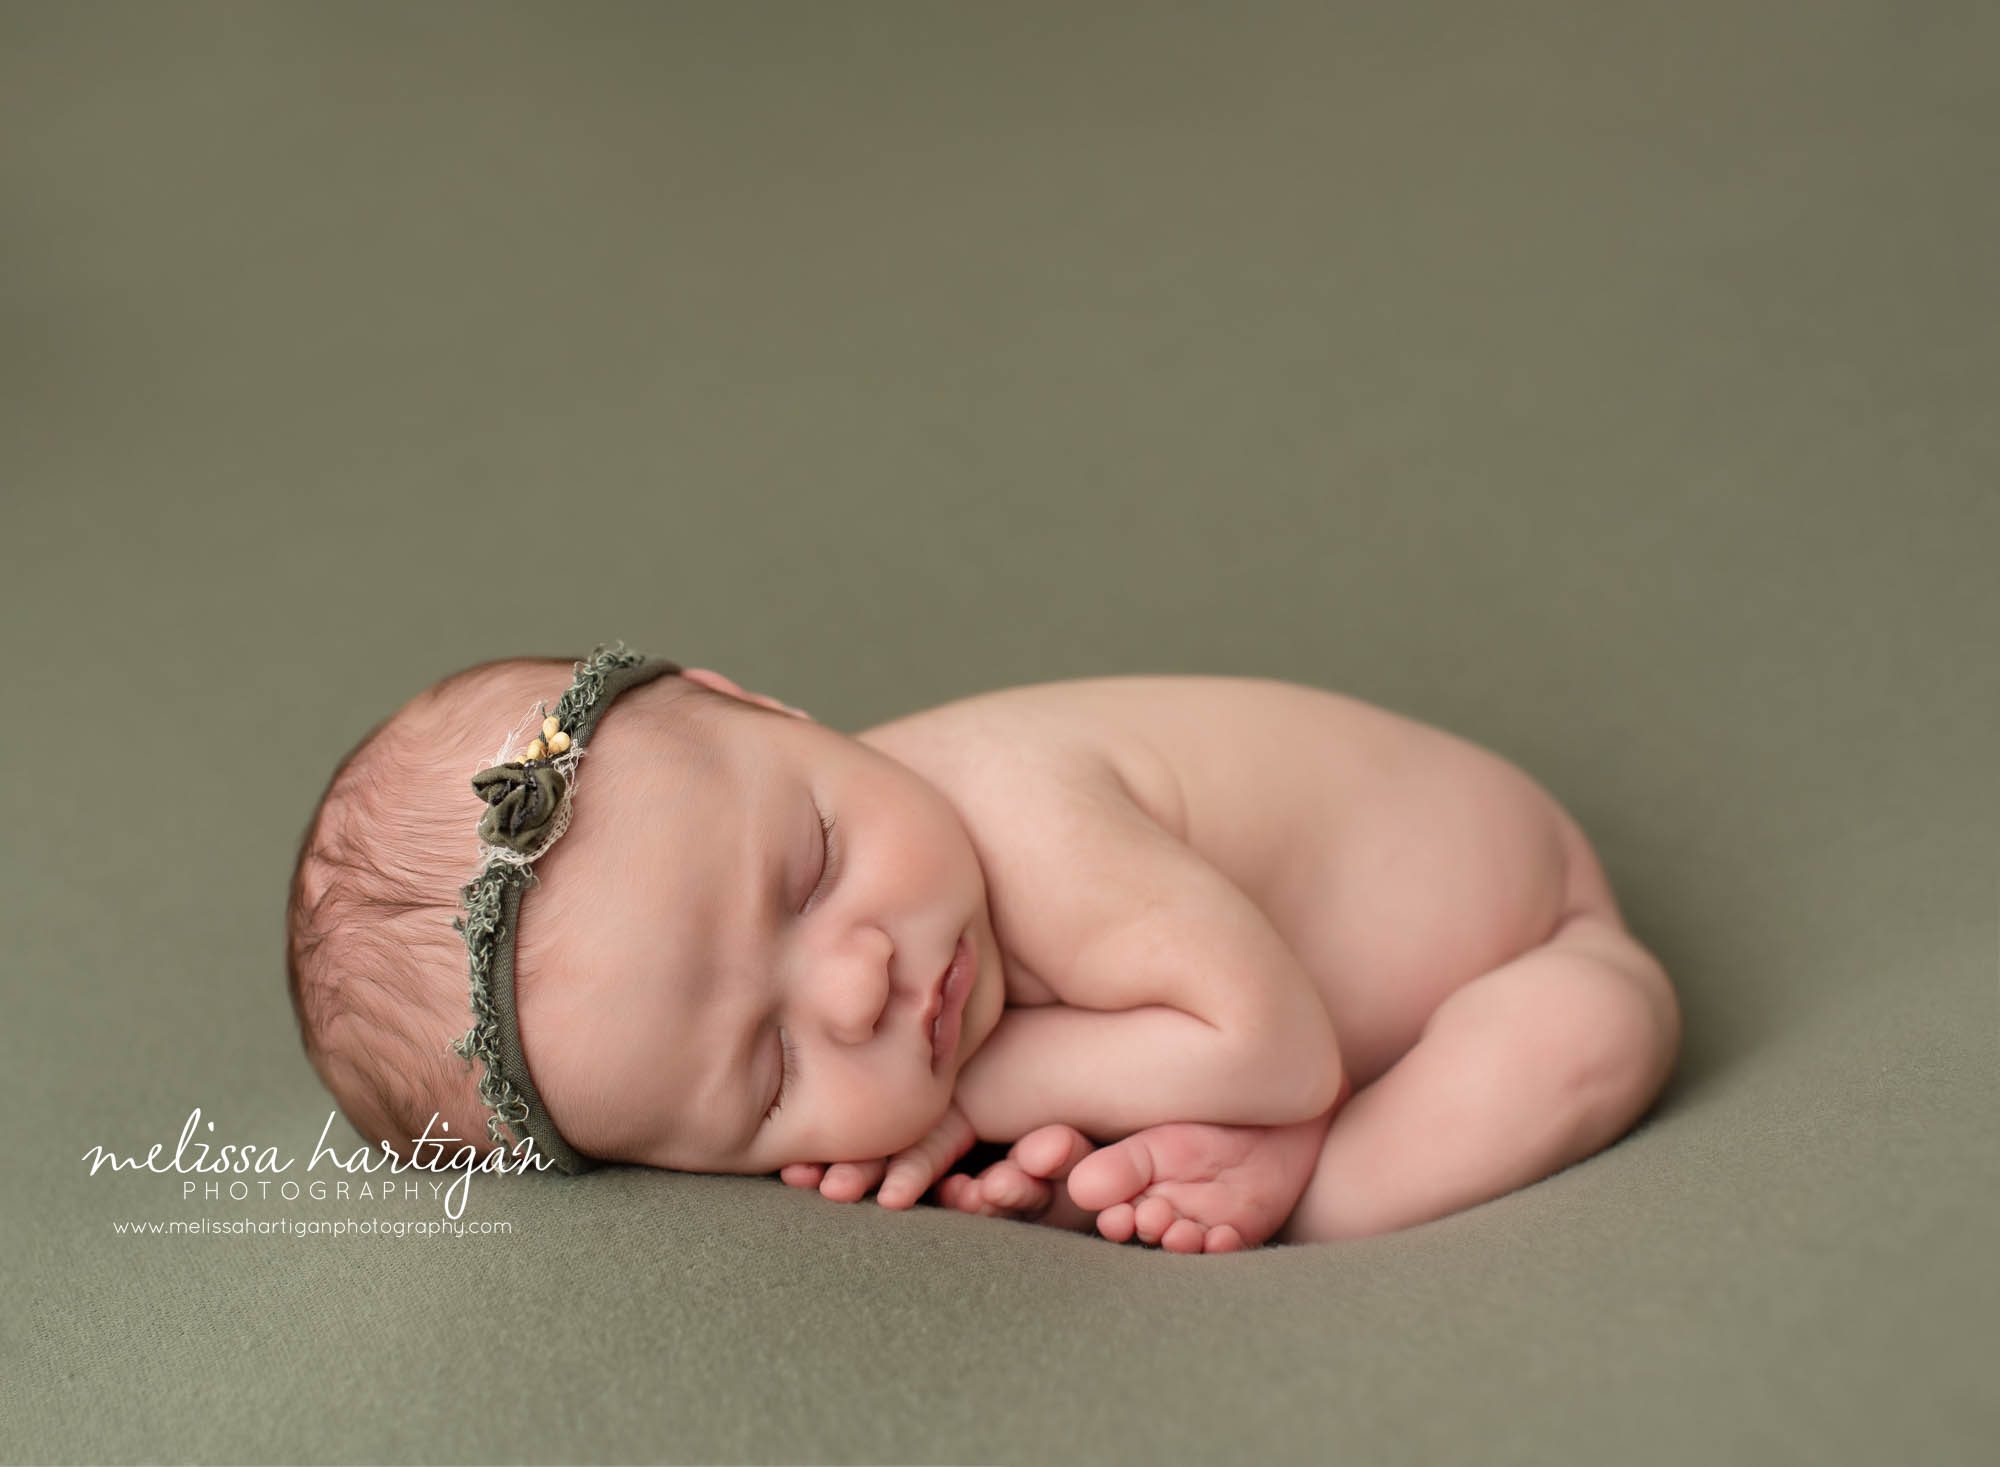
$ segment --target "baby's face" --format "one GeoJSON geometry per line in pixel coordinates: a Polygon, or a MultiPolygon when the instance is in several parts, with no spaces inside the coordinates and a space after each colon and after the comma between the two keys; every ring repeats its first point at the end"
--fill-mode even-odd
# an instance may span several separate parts
{"type": "Polygon", "coordinates": [[[792,1163],[882,1159],[919,1141],[946,1111],[959,1070],[1000,1022],[1005,988],[980,863],[958,813],[933,784],[881,752],[809,720],[733,703],[710,727],[708,756],[696,759],[643,687],[622,698],[601,721],[580,772],[570,830],[537,868],[542,881],[524,900],[518,946],[520,1031],[528,1063],[552,1117],[574,1146],[597,1157],[700,1172],[767,1174],[792,1163]],[[963,934],[978,968],[955,1051],[934,1061],[927,1008],[963,934]]]}

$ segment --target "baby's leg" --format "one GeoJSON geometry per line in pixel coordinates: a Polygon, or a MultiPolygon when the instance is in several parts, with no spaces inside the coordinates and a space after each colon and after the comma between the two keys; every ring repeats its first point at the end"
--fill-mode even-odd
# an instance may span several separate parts
{"type": "Polygon", "coordinates": [[[1591,1155],[1624,1133],[1652,1103],[1673,1067],[1682,1028],[1673,989],[1661,965],[1624,928],[1614,912],[1599,908],[1574,914],[1543,945],[1454,991],[1431,1015],[1418,1041],[1393,1067],[1351,1098],[1328,1129],[1315,1172],[1276,1243],[1316,1242],[1373,1235],[1434,1219],[1517,1189],[1591,1155]]]}

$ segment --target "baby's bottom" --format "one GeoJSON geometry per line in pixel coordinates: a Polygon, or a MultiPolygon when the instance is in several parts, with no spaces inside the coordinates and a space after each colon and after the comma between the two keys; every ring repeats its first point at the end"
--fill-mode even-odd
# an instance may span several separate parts
{"type": "Polygon", "coordinates": [[[1455,990],[1433,1011],[1418,1040],[1391,1068],[1333,1112],[1312,1177],[1275,1243],[1317,1242],[1374,1235],[1434,1219],[1517,1189],[1591,1155],[1622,1135],[1650,1106],[1671,1070],[1681,1037],[1678,1007],[1663,967],[1626,931],[1613,906],[1595,901],[1570,916],[1543,945],[1455,990]]]}

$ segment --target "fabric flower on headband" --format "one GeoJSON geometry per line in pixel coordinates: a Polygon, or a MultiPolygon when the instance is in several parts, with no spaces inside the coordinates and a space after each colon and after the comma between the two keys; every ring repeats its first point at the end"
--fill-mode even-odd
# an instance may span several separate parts
{"type": "Polygon", "coordinates": [[[480,841],[527,855],[540,845],[559,808],[566,783],[559,771],[545,764],[527,765],[510,764],[492,767],[473,777],[474,789],[489,806],[476,829],[480,841]]]}
{"type": "Polygon", "coordinates": [[[569,751],[571,739],[553,715],[542,723],[542,735],[531,742],[521,758],[485,769],[472,778],[473,789],[489,807],[482,817],[477,832],[480,841],[525,855],[533,853],[547,835],[560,809],[567,783],[562,773],[547,761],[569,751]]]}

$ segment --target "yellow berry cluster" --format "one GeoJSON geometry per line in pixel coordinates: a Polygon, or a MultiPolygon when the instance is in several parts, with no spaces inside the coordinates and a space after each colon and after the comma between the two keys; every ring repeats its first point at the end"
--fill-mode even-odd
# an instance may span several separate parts
{"type": "Polygon", "coordinates": [[[570,734],[561,730],[558,720],[553,715],[544,719],[541,729],[541,735],[528,745],[522,757],[526,762],[555,757],[567,751],[571,745],[570,734]]]}

